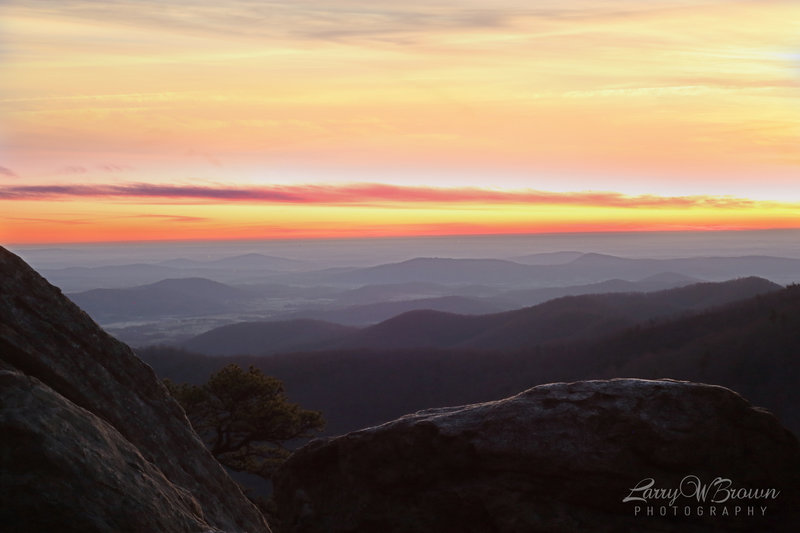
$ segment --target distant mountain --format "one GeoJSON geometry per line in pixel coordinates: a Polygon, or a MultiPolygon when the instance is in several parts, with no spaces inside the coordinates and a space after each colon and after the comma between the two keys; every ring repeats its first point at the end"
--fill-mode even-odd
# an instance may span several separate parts
{"type": "MultiPolygon", "coordinates": [[[[202,277],[229,284],[266,283],[303,286],[326,285],[351,288],[380,284],[428,283],[449,286],[481,286],[514,290],[591,284],[613,279],[636,281],[664,272],[705,280],[718,281],[752,275],[766,278],[782,284],[800,281],[800,259],[762,256],[722,257],[698,257],[671,259],[633,259],[593,253],[581,255],[567,263],[553,264],[554,258],[545,258],[536,264],[524,264],[512,261],[492,259],[417,258],[401,262],[362,268],[353,267],[312,270],[310,265],[283,258],[251,254],[207,262],[179,259],[160,264],[136,264],[88,268],[80,267],[42,270],[49,280],[67,293],[98,288],[116,288],[137,286],[169,278],[202,277]]],[[[459,291],[460,296],[471,296],[459,291]]]]}
{"type": "Polygon", "coordinates": [[[720,283],[702,283],[674,289],[649,293],[598,294],[560,298],[528,309],[506,313],[511,318],[499,327],[485,330],[463,341],[459,346],[489,349],[522,347],[556,341],[569,341],[606,336],[637,323],[711,308],[746,298],[779,290],[780,286],[760,278],[744,278],[720,283]]]}
{"type": "Polygon", "coordinates": [[[359,269],[336,276],[333,280],[340,282],[361,283],[389,283],[424,282],[446,284],[497,284],[504,285],[525,282],[531,282],[536,271],[534,267],[503,260],[486,259],[416,258],[406,261],[359,269]]]}
{"type": "Polygon", "coordinates": [[[139,288],[140,289],[148,288],[169,291],[189,296],[202,296],[206,298],[222,300],[227,299],[229,300],[239,298],[246,295],[245,291],[222,283],[207,279],[201,278],[180,278],[176,279],[167,279],[139,288]]]}
{"type": "Polygon", "coordinates": [[[181,346],[187,349],[210,355],[263,354],[301,350],[326,344],[343,337],[355,330],[345,326],[321,321],[297,319],[296,320],[267,322],[245,322],[219,327],[183,342],[181,346]]]}
{"type": "Polygon", "coordinates": [[[535,288],[589,284],[611,279],[635,281],[658,274],[668,272],[681,276],[712,281],[718,281],[746,276],[760,276],[782,284],[800,281],[800,259],[760,256],[724,257],[698,257],[671,259],[633,259],[594,253],[588,253],[562,264],[523,264],[511,261],[482,259],[417,258],[402,262],[357,269],[329,276],[328,281],[336,283],[363,284],[423,282],[445,284],[471,284],[520,288],[535,288]]]}
{"type": "Polygon", "coordinates": [[[557,340],[583,338],[610,332],[641,321],[721,304],[780,289],[778,285],[759,278],[747,278],[723,283],[704,283],[681,288],[647,294],[635,293],[586,295],[560,298],[529,308],[489,315],[475,317],[428,311],[417,311],[401,315],[347,337],[338,343],[338,348],[377,348],[452,347],[492,349],[517,347],[557,340]]]}
{"type": "Polygon", "coordinates": [[[236,287],[257,298],[257,296],[291,301],[296,300],[313,300],[320,299],[329,300],[337,298],[341,291],[341,289],[325,286],[304,286],[290,285],[275,283],[252,283],[248,284],[237,285],[236,287]]]}
{"type": "Polygon", "coordinates": [[[451,294],[452,288],[443,284],[426,282],[409,282],[405,283],[390,283],[363,285],[357,288],[343,291],[335,297],[337,305],[345,306],[360,305],[401,300],[410,300],[437,297],[451,294]]]}
{"type": "Polygon", "coordinates": [[[659,273],[648,276],[638,281],[636,285],[647,287],[659,288],[660,289],[672,288],[706,281],[701,279],[673,272],[659,272],[659,273]]]}
{"type": "Polygon", "coordinates": [[[516,257],[512,259],[515,262],[530,265],[556,265],[565,264],[574,260],[583,255],[583,252],[573,251],[562,251],[558,252],[539,253],[516,257]]]}
{"type": "Polygon", "coordinates": [[[71,299],[91,315],[96,321],[129,320],[137,317],[150,318],[174,315],[205,315],[234,308],[234,303],[249,296],[246,292],[227,285],[203,278],[179,278],[164,280],[151,284],[125,289],[96,289],[68,295],[71,299]]]}
{"type": "Polygon", "coordinates": [[[467,298],[460,296],[441,296],[443,297],[393,301],[351,306],[327,310],[303,311],[294,314],[293,316],[322,320],[355,326],[366,326],[387,320],[398,315],[412,311],[429,310],[466,315],[478,315],[496,313],[509,308],[490,299],[467,298]]]}
{"type": "Polygon", "coordinates": [[[612,279],[596,283],[558,287],[516,290],[503,292],[496,296],[497,301],[504,301],[519,307],[535,305],[553,299],[565,296],[572,296],[588,294],[622,293],[627,292],[648,292],[673,288],[701,282],[699,279],[672,273],[659,273],[637,281],[630,281],[619,279],[612,279]]]}
{"type": "Polygon", "coordinates": [[[472,316],[428,310],[415,310],[400,315],[373,326],[368,327],[340,341],[330,348],[343,349],[363,348],[378,349],[392,349],[434,347],[448,347],[460,345],[479,332],[502,326],[508,318],[506,314],[472,316]]]}
{"type": "Polygon", "coordinates": [[[782,284],[800,280],[800,260],[787,258],[762,256],[714,257],[698,257],[667,259],[631,259],[602,254],[590,253],[581,256],[562,267],[565,273],[577,275],[600,274],[604,277],[617,277],[625,279],[638,279],[660,272],[672,272],[687,276],[715,281],[743,276],[760,276],[782,284]]]}
{"type": "Polygon", "coordinates": [[[289,349],[321,350],[340,349],[472,348],[489,349],[509,349],[564,340],[573,340],[607,334],[642,321],[710,307],[780,289],[778,285],[759,278],[746,278],[722,283],[706,283],[646,294],[636,293],[584,295],[559,298],[533,307],[493,314],[472,316],[424,309],[407,312],[366,328],[338,332],[342,335],[322,336],[310,334],[300,329],[286,329],[279,321],[249,328],[272,328],[261,337],[254,335],[242,336],[242,332],[231,326],[218,328],[184,343],[184,347],[207,354],[260,353],[281,351],[274,346],[281,345],[289,349]],[[293,330],[300,336],[292,340],[286,336],[293,330]],[[280,331],[277,345],[274,331],[280,331]]]}
{"type": "Polygon", "coordinates": [[[180,258],[163,261],[158,264],[133,264],[87,267],[72,267],[41,270],[43,274],[51,282],[67,292],[76,292],[100,288],[127,288],[152,283],[165,279],[201,277],[225,283],[250,283],[271,281],[285,277],[297,276],[300,281],[310,274],[303,271],[310,267],[301,261],[259,254],[247,254],[210,261],[201,261],[192,259],[180,258]]]}
{"type": "MultiPolygon", "coordinates": [[[[499,399],[541,383],[615,377],[669,378],[684,379],[730,387],[776,414],[791,429],[800,435],[800,325],[800,286],[793,286],[677,318],[641,322],[613,333],[605,332],[577,341],[565,340],[544,345],[537,343],[514,349],[425,348],[405,349],[347,349],[256,357],[227,358],[224,362],[212,357],[154,348],[142,350],[140,355],[162,375],[180,381],[201,381],[225,363],[253,364],[282,380],[294,398],[309,408],[322,409],[328,423],[326,432],[337,434],[380,423],[423,408],[466,404],[499,399]]],[[[691,287],[673,294],[679,302],[693,300],[696,305],[710,301],[702,286],[693,299],[688,297],[691,287]]],[[[745,280],[744,284],[760,285],[758,280],[745,280]]],[[[716,301],[725,300],[721,292],[716,301]]]]}
{"type": "Polygon", "coordinates": [[[192,277],[178,269],[162,265],[142,264],[121,265],[92,267],[71,267],[59,269],[42,269],[42,275],[51,283],[68,292],[87,290],[97,288],[108,288],[131,287],[170,278],[192,277]]]}
{"type": "Polygon", "coordinates": [[[593,268],[605,268],[609,267],[618,268],[630,265],[636,265],[651,264],[660,260],[640,259],[636,259],[624,258],[606,254],[594,253],[584,253],[567,263],[573,267],[578,266],[587,266],[593,268]]]}
{"type": "Polygon", "coordinates": [[[255,253],[251,253],[214,260],[203,261],[180,258],[162,262],[161,264],[166,266],[183,268],[244,269],[250,270],[255,269],[262,269],[272,271],[294,270],[305,265],[302,261],[255,253]]]}

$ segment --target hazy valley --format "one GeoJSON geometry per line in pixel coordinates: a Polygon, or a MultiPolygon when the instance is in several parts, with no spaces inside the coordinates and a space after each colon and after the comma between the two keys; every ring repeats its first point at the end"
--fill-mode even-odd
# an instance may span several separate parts
{"type": "MultiPolygon", "coordinates": [[[[201,384],[230,362],[280,379],[291,399],[325,416],[324,436],[347,435],[316,446],[343,446],[351,439],[389,439],[369,453],[356,453],[349,461],[380,461],[390,473],[395,444],[422,438],[403,421],[419,418],[421,427],[440,423],[440,413],[459,413],[454,424],[466,424],[462,438],[472,439],[475,431],[496,434],[491,416],[485,428],[471,429],[468,412],[521,401],[520,391],[531,394],[535,405],[511,418],[534,412],[556,425],[561,439],[586,416],[605,419],[621,437],[652,421],[653,416],[619,408],[629,402],[666,402],[661,412],[667,425],[653,425],[646,437],[620,441],[609,450],[636,449],[651,437],[658,447],[682,430],[683,403],[700,410],[716,388],[690,384],[684,393],[671,392],[672,379],[728,387],[778,418],[756,409],[725,415],[728,400],[714,395],[714,425],[695,415],[686,439],[709,439],[709,453],[720,448],[726,425],[751,416],[763,417],[757,424],[781,424],[800,434],[800,288],[800,259],[776,254],[717,255],[708,241],[693,256],[642,258],[633,247],[620,254],[575,251],[567,241],[559,249],[522,254],[517,242],[495,257],[482,257],[479,248],[451,249],[452,257],[424,257],[412,246],[393,262],[381,262],[387,250],[372,256],[362,249],[350,266],[310,252],[287,258],[274,254],[267,243],[247,245],[258,249],[230,255],[212,246],[203,249],[205,258],[186,258],[184,246],[137,254],[138,262],[129,262],[97,247],[94,257],[66,249],[28,250],[28,255],[47,264],[47,277],[104,329],[135,347],[136,354],[162,377],[176,382],[201,384]],[[585,389],[591,400],[549,399],[559,387],[585,389]],[[572,406],[560,417],[550,414],[553,405],[572,406]],[[604,402],[621,397],[611,410],[604,402]],[[721,433],[702,437],[702,428],[721,433]]],[[[57,317],[33,330],[8,336],[10,362],[72,395],[72,388],[25,361],[23,336],[46,355],[51,334],[60,349],[70,351],[72,321],[81,322],[81,337],[100,338],[84,315],[61,301],[57,317]]],[[[313,446],[305,448],[276,477],[279,512],[292,521],[294,485],[310,486],[305,473],[311,464],[311,478],[322,466],[313,446]]],[[[769,429],[776,461],[795,461],[797,440],[778,425],[769,429]]],[[[8,277],[7,301],[26,299],[14,293],[29,285],[47,310],[47,299],[62,298],[27,275],[22,285],[8,277]]],[[[84,339],[71,357],[80,359],[84,349],[102,366],[105,356],[84,339]]],[[[327,489],[316,487],[315,505],[325,509],[336,497],[327,489]]],[[[265,494],[264,480],[236,476],[254,494],[265,494]]],[[[35,308],[5,304],[10,324],[35,308]]],[[[414,462],[433,460],[425,443],[410,447],[414,462]]],[[[586,443],[602,435],[588,428],[569,438],[586,443]]],[[[742,439],[762,439],[761,434],[744,425],[742,439]]],[[[559,454],[544,462],[584,460],[559,454]]],[[[446,468],[440,481],[447,488],[454,481],[446,468]]],[[[695,440],[679,445],[696,450],[705,445],[695,440]]],[[[583,475],[566,467],[556,477],[583,475]]],[[[375,491],[358,484],[353,494],[367,494],[375,491]]],[[[613,499],[603,505],[620,514],[613,499]]],[[[111,351],[127,349],[105,340],[111,351]]],[[[499,431],[517,431],[509,421],[499,431]]],[[[488,479],[475,486],[488,488],[495,482],[488,479]]],[[[458,445],[447,457],[459,460],[458,445]]],[[[741,459],[726,458],[724,464],[741,463],[741,459]]],[[[80,380],[70,366],[69,380],[80,380]]],[[[406,473],[408,466],[401,461],[396,468],[406,473]]],[[[328,527],[322,518],[313,527],[328,527]]],[[[545,432],[545,443],[556,438],[545,432]]]]}
{"type": "Polygon", "coordinates": [[[797,45],[800,2],[629,0],[375,2],[371,1],[6,0],[0,6],[0,532],[15,533],[797,533],[800,523],[800,56],[797,45]]]}
{"type": "Polygon", "coordinates": [[[131,345],[179,344],[217,327],[245,322],[311,320],[358,327],[374,325],[409,311],[428,310],[470,315],[487,315],[538,305],[554,298],[587,294],[653,292],[704,282],[720,282],[753,275],[783,285],[796,281],[800,266],[800,255],[791,232],[753,232],[750,245],[761,254],[738,254],[748,241],[746,236],[735,241],[724,235],[703,241],[696,235],[681,236],[652,234],[649,242],[636,233],[611,240],[606,237],[565,236],[559,240],[551,236],[439,239],[373,241],[368,246],[354,242],[243,243],[237,246],[194,243],[143,247],[32,248],[18,251],[108,331],[131,345]],[[588,251],[574,251],[576,245],[584,245],[588,251]]]}
{"type": "Polygon", "coordinates": [[[417,244],[392,240],[338,243],[245,243],[238,247],[191,244],[122,250],[95,248],[96,256],[60,250],[31,250],[28,255],[45,263],[44,273],[107,331],[135,347],[161,375],[180,381],[200,382],[226,362],[252,363],[285,381],[298,399],[327,414],[329,433],[349,431],[421,408],[496,399],[539,383],[599,377],[665,377],[702,380],[752,392],[798,431],[797,418],[775,391],[794,397],[790,385],[797,382],[794,358],[775,360],[740,347],[761,344],[797,340],[758,329],[792,323],[795,290],[782,287],[800,279],[800,260],[792,232],[754,232],[730,241],[719,235],[652,235],[648,245],[639,234],[618,236],[615,241],[577,237],[488,238],[423,240],[417,244]],[[730,255],[732,250],[740,251],[748,237],[764,246],[763,254],[730,255]],[[453,256],[416,256],[437,247],[453,256]],[[718,352],[738,338],[728,357],[718,352]],[[576,243],[591,247],[589,252],[575,251],[576,243]],[[737,358],[738,364],[725,364],[725,357],[737,358]],[[752,376],[773,376],[761,383],[752,376]],[[659,243],[673,245],[674,251],[659,247],[659,243]],[[676,258],[677,251],[694,253],[676,258]]]}

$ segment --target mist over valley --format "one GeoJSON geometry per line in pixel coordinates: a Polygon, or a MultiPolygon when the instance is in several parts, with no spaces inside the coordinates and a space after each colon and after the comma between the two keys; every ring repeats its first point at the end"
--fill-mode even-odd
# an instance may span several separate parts
{"type": "Polygon", "coordinates": [[[665,377],[706,381],[748,391],[798,431],[791,390],[798,378],[796,358],[788,355],[797,339],[785,329],[795,321],[796,288],[783,288],[800,280],[799,231],[725,233],[555,235],[325,241],[146,244],[23,249],[19,250],[107,331],[135,347],[160,375],[178,381],[201,382],[213,371],[230,362],[255,365],[283,380],[297,398],[326,413],[331,434],[376,424],[419,408],[492,400],[540,383],[602,377],[665,377]],[[741,347],[779,345],[776,353],[741,347]]]}
{"type": "MultiPolygon", "coordinates": [[[[793,323],[796,288],[783,288],[800,280],[800,231],[765,232],[585,234],[328,241],[270,241],[40,247],[17,249],[109,333],[137,348],[160,375],[179,381],[200,381],[228,362],[253,363],[284,380],[299,398],[330,415],[329,431],[349,431],[424,407],[491,400],[540,383],[596,377],[666,377],[702,380],[750,390],[797,428],[794,416],[770,391],[784,390],[795,381],[795,357],[776,362],[773,354],[758,360],[758,350],[731,349],[738,363],[725,368],[718,347],[743,334],[742,346],[753,344],[765,318],[773,325],[793,323]],[[366,399],[371,416],[360,416],[356,398],[366,399]],[[773,375],[767,382],[752,382],[753,375],[773,375]],[[327,386],[314,380],[328,380],[330,371],[339,376],[327,386]],[[696,329],[702,323],[713,323],[710,330],[696,329]]],[[[771,333],[764,346],[780,338],[771,333]]]]}
{"type": "Polygon", "coordinates": [[[529,307],[559,297],[586,294],[651,292],[704,282],[717,282],[755,275],[782,285],[796,281],[800,266],[798,231],[763,232],[587,234],[508,236],[442,237],[324,241],[264,241],[212,243],[193,242],[160,244],[29,247],[15,249],[92,316],[106,330],[134,346],[164,343],[177,344],[218,327],[244,322],[283,321],[306,319],[360,327],[373,325],[409,311],[429,310],[468,315],[485,315],[529,307]]]}

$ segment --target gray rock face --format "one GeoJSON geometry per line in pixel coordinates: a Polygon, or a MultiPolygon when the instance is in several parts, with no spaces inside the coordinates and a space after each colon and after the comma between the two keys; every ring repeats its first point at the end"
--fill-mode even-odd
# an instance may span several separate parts
{"type": "Polygon", "coordinates": [[[495,532],[800,531],[800,448],[797,439],[770,414],[750,405],[736,393],[721,387],[684,382],[623,379],[543,385],[498,402],[422,411],[376,427],[330,439],[313,441],[297,452],[283,467],[276,481],[276,499],[281,511],[282,532],[495,532]]]}
{"type": "Polygon", "coordinates": [[[196,531],[259,532],[270,531],[264,519],[208,451],[191,428],[184,414],[148,366],[141,362],[128,347],[107,335],[82,311],[14,255],[0,247],[0,437],[0,528],[4,531],[196,531]]]}

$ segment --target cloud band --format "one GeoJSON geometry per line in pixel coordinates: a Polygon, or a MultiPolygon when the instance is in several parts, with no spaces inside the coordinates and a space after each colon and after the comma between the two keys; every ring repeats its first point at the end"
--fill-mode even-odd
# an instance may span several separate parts
{"type": "Polygon", "coordinates": [[[0,187],[0,199],[11,200],[17,199],[36,200],[75,198],[118,198],[145,199],[183,203],[260,203],[363,206],[378,205],[429,204],[488,204],[571,205],[636,208],[751,208],[762,204],[753,200],[724,196],[668,196],[643,195],[631,196],[613,192],[554,192],[525,189],[521,190],[501,190],[472,187],[445,188],[367,183],[332,185],[320,184],[259,186],[255,187],[191,186],[134,183],[122,185],[38,185],[0,187]]]}

